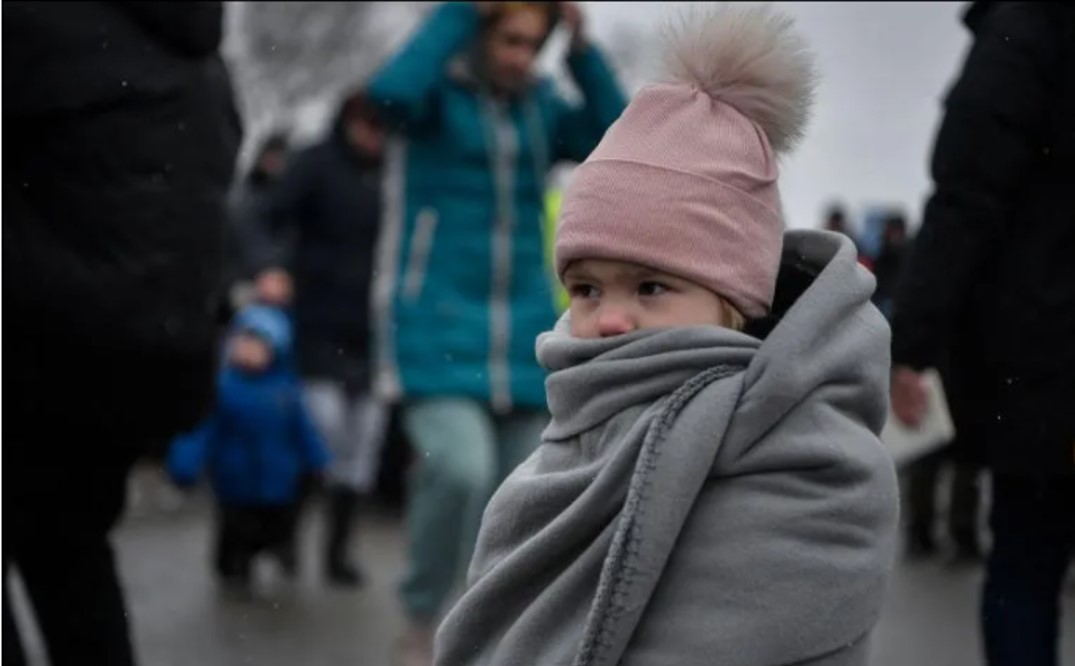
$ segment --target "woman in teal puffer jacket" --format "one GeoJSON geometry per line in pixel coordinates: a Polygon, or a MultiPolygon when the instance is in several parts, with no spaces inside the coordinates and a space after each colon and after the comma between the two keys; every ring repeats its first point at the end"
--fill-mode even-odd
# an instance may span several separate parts
{"type": "Polygon", "coordinates": [[[419,454],[410,509],[411,564],[401,593],[413,626],[405,646],[410,663],[424,662],[436,617],[470,557],[483,506],[499,481],[537,446],[544,421],[543,373],[533,354],[534,339],[555,323],[555,294],[543,253],[542,223],[546,175],[558,160],[583,161],[626,105],[625,96],[600,51],[585,40],[579,8],[572,3],[514,3],[446,3],[436,8],[411,39],[372,79],[367,91],[400,136],[387,155],[385,215],[374,298],[380,329],[377,336],[378,384],[381,393],[403,400],[403,424],[419,454]],[[534,76],[535,60],[547,37],[560,19],[572,33],[566,63],[582,95],[580,104],[566,103],[550,80],[534,76]]]}

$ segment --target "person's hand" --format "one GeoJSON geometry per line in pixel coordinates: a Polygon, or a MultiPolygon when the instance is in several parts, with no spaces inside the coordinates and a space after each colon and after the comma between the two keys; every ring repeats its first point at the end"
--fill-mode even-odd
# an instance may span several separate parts
{"type": "Polygon", "coordinates": [[[891,400],[893,412],[902,423],[910,427],[918,427],[925,415],[928,402],[928,393],[926,383],[922,374],[907,366],[896,366],[893,371],[891,383],[891,400]]]}
{"type": "Polygon", "coordinates": [[[572,50],[577,50],[585,44],[585,20],[581,8],[577,2],[560,2],[559,6],[562,23],[571,35],[571,46],[572,50]]]}
{"type": "Polygon", "coordinates": [[[291,300],[293,292],[293,285],[290,275],[284,270],[277,268],[270,268],[260,273],[255,280],[256,296],[258,301],[269,304],[279,306],[287,305],[291,300]]]}

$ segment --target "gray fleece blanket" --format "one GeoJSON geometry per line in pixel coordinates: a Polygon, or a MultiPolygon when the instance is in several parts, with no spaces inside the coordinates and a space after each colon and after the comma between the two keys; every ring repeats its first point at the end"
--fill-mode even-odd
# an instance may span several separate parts
{"type": "Polygon", "coordinates": [[[858,265],[851,241],[833,234],[793,230],[784,239],[792,254],[821,272],[763,341],[725,328],[703,327],[642,331],[610,339],[583,340],[570,337],[566,319],[537,342],[538,359],[548,369],[547,392],[552,419],[538,451],[509,477],[487,507],[465,594],[443,622],[436,641],[437,665],[715,666],[850,665],[868,662],[868,634],[877,620],[892,559],[897,519],[897,488],[893,464],[877,438],[888,412],[889,330],[870,300],[874,279],[858,265]]]}

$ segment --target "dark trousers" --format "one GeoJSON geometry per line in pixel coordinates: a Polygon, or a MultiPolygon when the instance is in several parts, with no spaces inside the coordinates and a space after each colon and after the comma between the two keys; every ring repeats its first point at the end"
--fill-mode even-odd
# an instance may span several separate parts
{"type": "Polygon", "coordinates": [[[947,520],[947,532],[954,543],[960,547],[976,550],[978,543],[978,519],[980,508],[980,478],[983,467],[977,463],[960,460],[953,455],[953,447],[950,446],[912,463],[907,471],[909,515],[908,529],[913,538],[933,538],[936,518],[936,500],[941,471],[946,464],[952,464],[952,473],[947,520]]]}
{"type": "Polygon", "coordinates": [[[292,575],[297,571],[296,532],[299,509],[298,505],[272,506],[219,506],[217,538],[214,559],[215,569],[222,578],[230,580],[248,581],[254,557],[262,553],[268,553],[278,560],[287,574],[292,575]]]}
{"type": "Polygon", "coordinates": [[[1036,481],[1024,478],[995,475],[993,481],[993,506],[991,516],[993,548],[989,558],[982,602],[982,623],[987,663],[991,666],[1058,666],[1057,646],[1059,637],[1059,598],[1065,575],[1075,550],[1075,478],[1070,477],[1036,481]]]}
{"type": "Polygon", "coordinates": [[[4,544],[4,665],[24,663],[23,647],[12,620],[7,575],[11,566],[18,569],[48,652],[51,666],[94,664],[105,666],[129,666],[134,663],[124,603],[109,534],[124,509],[127,475],[136,457],[136,449],[87,429],[78,432],[78,447],[70,447],[46,437],[29,442],[13,433],[4,441],[4,544]]]}

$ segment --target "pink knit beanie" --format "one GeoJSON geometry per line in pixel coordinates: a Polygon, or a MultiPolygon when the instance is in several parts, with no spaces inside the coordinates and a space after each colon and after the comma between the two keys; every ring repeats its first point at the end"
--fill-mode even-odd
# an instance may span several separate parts
{"type": "Polygon", "coordinates": [[[669,48],[672,82],[648,86],[638,93],[587,160],[579,166],[565,195],[556,242],[556,267],[560,278],[573,260],[590,258],[628,261],[680,276],[725,297],[750,319],[766,315],[771,305],[781,252],[784,227],[778,189],[776,155],[790,150],[802,136],[812,98],[814,80],[812,59],[789,19],[764,6],[746,9],[725,6],[704,16],[686,18],[669,48]]]}

